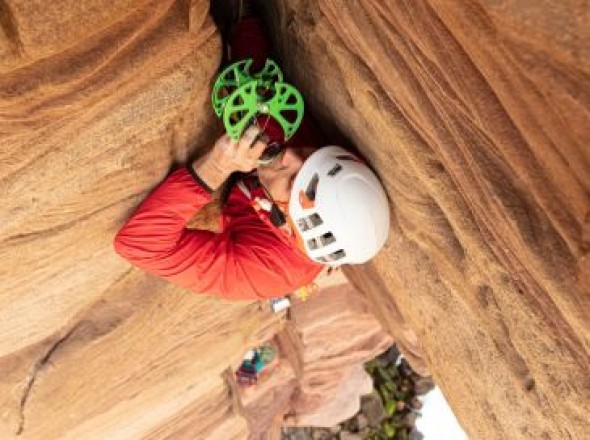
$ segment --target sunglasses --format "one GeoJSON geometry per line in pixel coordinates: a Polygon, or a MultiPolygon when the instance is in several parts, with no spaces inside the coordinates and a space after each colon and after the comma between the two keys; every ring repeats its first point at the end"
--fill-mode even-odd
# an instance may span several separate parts
{"type": "Polygon", "coordinates": [[[286,147],[284,143],[275,141],[269,143],[267,147],[263,152],[258,161],[260,166],[268,166],[272,164],[276,160],[280,158],[285,153],[286,147]]]}

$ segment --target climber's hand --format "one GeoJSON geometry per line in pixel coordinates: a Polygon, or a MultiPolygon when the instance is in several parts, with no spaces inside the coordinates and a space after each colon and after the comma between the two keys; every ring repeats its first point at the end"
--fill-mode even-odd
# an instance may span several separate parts
{"type": "Polygon", "coordinates": [[[235,141],[225,134],[219,138],[210,152],[195,161],[192,166],[199,177],[212,189],[218,188],[232,173],[237,171],[244,172],[249,172],[255,169],[258,165],[258,160],[267,146],[266,142],[259,140],[261,133],[260,127],[256,126],[252,126],[247,129],[239,140],[235,141]]]}

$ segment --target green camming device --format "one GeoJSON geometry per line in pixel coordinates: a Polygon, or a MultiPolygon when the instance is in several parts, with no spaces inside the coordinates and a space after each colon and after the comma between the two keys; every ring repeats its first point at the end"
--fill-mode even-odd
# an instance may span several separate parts
{"type": "Polygon", "coordinates": [[[247,59],[232,64],[223,70],[217,78],[213,87],[212,102],[215,113],[222,118],[226,131],[234,140],[238,140],[246,128],[261,114],[274,118],[282,128],[286,139],[291,138],[298,128],[303,118],[304,108],[303,98],[296,88],[283,82],[283,75],[277,64],[269,58],[261,71],[254,74],[249,73],[253,60],[247,59]]]}

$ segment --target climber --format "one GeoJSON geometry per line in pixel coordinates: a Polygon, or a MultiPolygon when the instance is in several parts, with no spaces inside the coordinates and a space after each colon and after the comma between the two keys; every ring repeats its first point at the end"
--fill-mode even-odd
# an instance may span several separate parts
{"type": "MultiPolygon", "coordinates": [[[[208,153],[171,173],[141,204],[117,235],[114,244],[117,252],[137,266],[195,292],[214,295],[229,299],[267,299],[285,296],[300,287],[311,283],[325,265],[335,266],[347,263],[362,263],[373,257],[386,241],[389,224],[389,210],[387,200],[380,183],[367,166],[354,155],[339,147],[333,146],[321,148],[324,143],[321,133],[312,118],[307,115],[297,133],[287,142],[283,142],[281,128],[266,120],[264,132],[257,124],[250,126],[237,141],[226,134],[220,137],[208,153]],[[242,173],[242,178],[231,187],[221,213],[222,229],[220,233],[187,229],[186,223],[213,198],[211,194],[237,173],[242,173]],[[274,152],[269,153],[269,145],[274,147],[274,152]]],[[[262,65],[269,49],[258,18],[252,17],[241,21],[232,38],[232,56],[253,58],[256,64],[262,65]]]]}

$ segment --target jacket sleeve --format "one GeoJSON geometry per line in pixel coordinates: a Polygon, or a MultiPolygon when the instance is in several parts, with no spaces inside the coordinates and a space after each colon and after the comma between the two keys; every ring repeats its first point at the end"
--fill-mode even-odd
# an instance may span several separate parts
{"type": "Polygon", "coordinates": [[[293,287],[289,285],[289,274],[285,273],[283,257],[284,251],[273,235],[253,212],[251,218],[240,222],[239,231],[230,225],[218,234],[209,231],[186,229],[186,225],[193,215],[212,199],[207,188],[196,180],[197,176],[192,176],[187,169],[182,168],[174,172],[145,199],[116,236],[114,246],[117,253],[136,266],[195,292],[209,294],[231,299],[257,299],[283,296],[293,287]]]}

